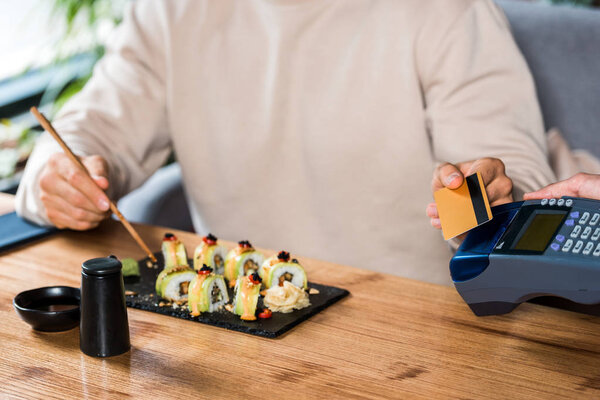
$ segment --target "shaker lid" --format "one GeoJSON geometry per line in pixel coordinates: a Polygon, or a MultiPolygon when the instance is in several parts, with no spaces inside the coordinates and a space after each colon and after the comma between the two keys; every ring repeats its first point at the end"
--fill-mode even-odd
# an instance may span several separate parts
{"type": "Polygon", "coordinates": [[[113,274],[121,272],[122,264],[116,257],[111,255],[112,256],[106,257],[96,258],[85,261],[82,265],[82,270],[88,275],[100,276],[104,276],[113,274]]]}

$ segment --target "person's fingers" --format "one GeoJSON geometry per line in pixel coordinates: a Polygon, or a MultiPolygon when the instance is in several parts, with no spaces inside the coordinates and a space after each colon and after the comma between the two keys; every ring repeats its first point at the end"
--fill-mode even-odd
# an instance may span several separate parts
{"type": "Polygon", "coordinates": [[[101,156],[97,155],[93,155],[91,156],[87,156],[82,158],[81,160],[84,165],[87,169],[90,174],[101,177],[108,177],[108,166],[106,161],[101,156]]]}
{"type": "Polygon", "coordinates": [[[565,196],[571,196],[576,197],[580,194],[577,186],[573,185],[574,177],[567,180],[564,180],[547,186],[537,191],[524,194],[524,200],[529,200],[547,198],[555,198],[565,196]]]}
{"type": "Polygon", "coordinates": [[[537,199],[546,198],[556,198],[564,196],[569,196],[578,197],[578,191],[572,189],[569,181],[561,181],[547,186],[534,193],[528,193],[523,196],[525,200],[537,199]]]}
{"type": "Polygon", "coordinates": [[[483,158],[478,160],[477,160],[470,165],[467,175],[471,175],[477,172],[480,172],[483,182],[486,186],[498,177],[505,174],[505,168],[504,164],[501,160],[494,158],[483,158]]]}
{"type": "Polygon", "coordinates": [[[82,158],[82,162],[85,166],[90,174],[93,180],[99,185],[102,190],[107,190],[109,186],[108,175],[108,166],[106,161],[101,157],[97,155],[82,158]]]}
{"type": "Polygon", "coordinates": [[[82,208],[78,208],[69,203],[61,197],[58,196],[44,195],[42,200],[46,209],[54,209],[72,218],[72,219],[84,222],[88,222],[97,223],[108,217],[108,213],[97,213],[82,208]]]}
{"type": "Polygon", "coordinates": [[[441,229],[441,222],[439,218],[431,218],[430,221],[431,225],[435,228],[437,229],[441,229]]]}
{"type": "Polygon", "coordinates": [[[504,204],[511,203],[514,201],[512,194],[506,197],[496,198],[492,200],[494,201],[489,201],[490,207],[493,207],[504,204]]]}
{"type": "Polygon", "coordinates": [[[524,200],[529,200],[547,198],[556,198],[564,196],[579,197],[595,199],[600,199],[600,176],[583,173],[579,173],[568,179],[547,186],[537,191],[524,194],[524,200]]]}
{"type": "Polygon", "coordinates": [[[508,203],[513,201],[512,191],[513,187],[511,178],[504,176],[497,178],[488,185],[485,189],[491,206],[494,206],[503,204],[508,203]]]}
{"type": "Polygon", "coordinates": [[[458,188],[463,182],[463,175],[458,167],[449,163],[445,163],[440,165],[435,169],[431,187],[433,192],[445,187],[452,189],[458,188]]]}
{"type": "Polygon", "coordinates": [[[40,195],[42,202],[45,202],[49,197],[56,196],[61,198],[75,207],[99,214],[101,214],[105,211],[99,209],[90,199],[63,179],[62,176],[55,174],[44,174],[40,179],[40,185],[41,191],[40,195]]]}
{"type": "Polygon", "coordinates": [[[77,220],[66,214],[65,214],[58,210],[53,208],[49,208],[51,209],[47,209],[47,215],[49,219],[57,228],[62,229],[68,228],[76,230],[88,230],[93,228],[97,226],[100,222],[83,221],[77,220]]]}
{"type": "Polygon", "coordinates": [[[433,218],[439,218],[439,215],[436,203],[431,203],[427,206],[426,211],[426,213],[428,217],[433,218]]]}
{"type": "Polygon", "coordinates": [[[106,190],[107,190],[109,186],[109,182],[107,178],[99,176],[92,176],[92,178],[94,181],[101,189],[106,190]]]}
{"type": "Polygon", "coordinates": [[[106,195],[81,168],[73,164],[71,160],[65,157],[56,160],[55,168],[59,175],[61,175],[66,182],[78,191],[86,196],[98,210],[103,212],[109,210],[109,201],[106,195]]]}
{"type": "Polygon", "coordinates": [[[577,197],[587,198],[600,200],[600,175],[597,175],[581,173],[574,176],[574,181],[571,187],[572,191],[576,186],[578,194],[577,197]]]}
{"type": "Polygon", "coordinates": [[[472,163],[467,174],[470,175],[479,172],[481,175],[490,204],[492,206],[508,203],[513,201],[512,193],[513,187],[512,180],[506,175],[504,163],[500,160],[496,158],[482,158],[472,163]]]}

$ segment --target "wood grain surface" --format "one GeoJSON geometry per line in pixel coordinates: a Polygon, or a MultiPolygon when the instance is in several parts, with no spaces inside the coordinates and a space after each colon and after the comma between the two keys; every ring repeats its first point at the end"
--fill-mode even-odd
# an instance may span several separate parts
{"type": "MultiPolygon", "coordinates": [[[[312,281],[347,288],[350,296],[300,325],[278,339],[267,339],[128,308],[132,350],[123,355],[107,359],[92,358],[80,352],[77,328],[64,333],[43,333],[34,331],[17,316],[12,306],[12,298],[21,291],[41,286],[56,285],[80,286],[80,264],[86,259],[114,254],[120,257],[141,258],[145,255],[116,221],[108,221],[90,233],[65,231],[46,239],[0,254],[0,398],[86,399],[125,398],[160,399],[164,398],[251,399],[301,399],[404,398],[503,399],[600,398],[600,318],[525,303],[509,315],[479,318],[474,316],[453,288],[440,286],[300,257],[312,281]]],[[[152,249],[158,249],[164,228],[136,225],[140,234],[152,249]]],[[[178,232],[190,252],[201,239],[192,234],[178,232]]],[[[0,204],[11,201],[0,197],[0,204]]]]}

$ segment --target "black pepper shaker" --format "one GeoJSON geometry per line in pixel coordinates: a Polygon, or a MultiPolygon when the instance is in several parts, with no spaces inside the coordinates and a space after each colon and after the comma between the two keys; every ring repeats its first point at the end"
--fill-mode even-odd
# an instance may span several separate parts
{"type": "Polygon", "coordinates": [[[87,260],[82,265],[81,297],[80,308],[81,315],[80,322],[80,348],[83,353],[95,357],[107,357],[121,354],[130,350],[130,340],[121,263],[115,256],[99,258],[87,260]]]}

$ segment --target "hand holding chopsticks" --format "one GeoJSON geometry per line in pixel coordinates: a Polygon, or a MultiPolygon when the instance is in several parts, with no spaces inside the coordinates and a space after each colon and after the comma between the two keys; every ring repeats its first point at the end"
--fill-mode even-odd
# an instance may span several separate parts
{"type": "MultiPolygon", "coordinates": [[[[39,111],[36,107],[32,107],[31,111],[44,129],[56,140],[70,160],[83,171],[86,175],[90,176],[88,171],[77,156],[70,149],[53,127],[51,123],[39,111]]],[[[138,244],[147,254],[150,259],[154,262],[156,262],[156,258],[129,222],[125,218],[118,209],[114,203],[114,202],[109,199],[110,210],[116,215],[130,234],[138,244]]]]}

